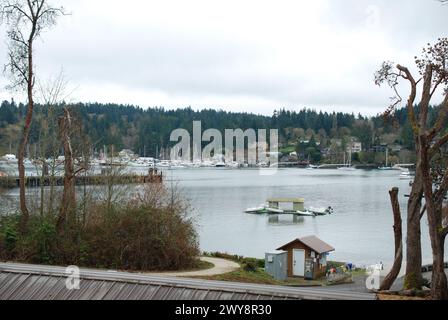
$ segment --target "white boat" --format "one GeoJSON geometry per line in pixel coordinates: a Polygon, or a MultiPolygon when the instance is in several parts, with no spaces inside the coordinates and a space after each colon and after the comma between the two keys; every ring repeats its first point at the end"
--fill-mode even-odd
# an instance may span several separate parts
{"type": "Polygon", "coordinates": [[[268,163],[264,162],[259,162],[257,165],[257,167],[262,168],[269,168],[269,167],[268,163]]]}
{"type": "Polygon", "coordinates": [[[216,168],[225,168],[226,166],[227,165],[223,162],[218,162],[213,166],[216,168]]]}
{"type": "Polygon", "coordinates": [[[345,166],[347,167],[342,167],[338,168],[338,170],[343,171],[356,171],[356,168],[352,166],[345,166]]]}
{"type": "Polygon", "coordinates": [[[308,211],[294,211],[290,213],[297,216],[306,216],[313,217],[317,216],[312,212],[308,211]]]}
{"type": "Polygon", "coordinates": [[[16,162],[18,161],[15,155],[11,154],[6,154],[6,155],[2,157],[2,161],[3,160],[7,162],[16,162]]]}
{"type": "Polygon", "coordinates": [[[211,161],[203,161],[200,166],[204,168],[209,168],[214,167],[214,163],[211,161]]]}
{"type": "Polygon", "coordinates": [[[260,207],[249,208],[245,210],[245,213],[254,214],[265,214],[269,213],[269,206],[267,204],[263,204],[263,205],[258,206],[260,207]]]}
{"type": "Polygon", "coordinates": [[[324,208],[315,208],[311,207],[306,210],[310,212],[311,212],[317,216],[319,216],[330,215],[334,213],[334,209],[332,207],[324,208]]]}
{"type": "Polygon", "coordinates": [[[173,165],[169,162],[171,161],[163,160],[157,164],[157,167],[163,167],[165,168],[170,167],[173,165]]]}
{"type": "Polygon", "coordinates": [[[414,177],[410,171],[409,170],[407,171],[402,172],[399,178],[401,179],[399,180],[412,180],[414,177]]]}
{"type": "Polygon", "coordinates": [[[389,150],[390,149],[386,148],[386,165],[382,167],[379,168],[379,170],[385,171],[394,170],[393,168],[389,166],[389,150]]]}
{"type": "Polygon", "coordinates": [[[240,164],[237,162],[233,162],[229,163],[226,163],[226,166],[229,168],[236,169],[240,168],[240,164]]]}

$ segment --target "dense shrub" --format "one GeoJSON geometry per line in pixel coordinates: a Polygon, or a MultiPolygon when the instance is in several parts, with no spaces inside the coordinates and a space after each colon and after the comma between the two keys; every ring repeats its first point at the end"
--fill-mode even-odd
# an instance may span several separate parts
{"type": "Polygon", "coordinates": [[[75,265],[87,267],[141,271],[187,269],[196,267],[199,252],[197,235],[193,221],[186,214],[188,207],[176,195],[176,201],[167,201],[167,191],[163,188],[159,188],[155,194],[153,190],[144,190],[140,196],[130,201],[121,200],[113,203],[97,200],[89,204],[85,213],[79,212],[76,221],[70,221],[62,233],[57,233],[54,215],[41,216],[36,214],[31,216],[27,233],[23,235],[19,232],[20,215],[0,216],[0,260],[16,261],[42,264],[75,265]]]}
{"type": "Polygon", "coordinates": [[[199,254],[197,236],[192,222],[184,217],[173,208],[155,208],[142,205],[141,206],[109,209],[105,207],[98,207],[95,213],[101,217],[86,227],[86,239],[90,259],[89,264],[97,266],[112,266],[116,268],[130,270],[174,270],[193,267],[199,254]]]}
{"type": "Polygon", "coordinates": [[[256,259],[245,259],[242,264],[243,270],[247,272],[256,272],[259,268],[259,267],[258,263],[256,259]]]}

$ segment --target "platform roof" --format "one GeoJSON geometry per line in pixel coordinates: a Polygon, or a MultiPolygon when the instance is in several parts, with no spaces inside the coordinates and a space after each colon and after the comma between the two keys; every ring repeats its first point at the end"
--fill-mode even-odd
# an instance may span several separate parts
{"type": "Polygon", "coordinates": [[[305,199],[301,198],[271,198],[266,201],[270,203],[272,202],[279,203],[304,203],[305,201],[305,199]]]}

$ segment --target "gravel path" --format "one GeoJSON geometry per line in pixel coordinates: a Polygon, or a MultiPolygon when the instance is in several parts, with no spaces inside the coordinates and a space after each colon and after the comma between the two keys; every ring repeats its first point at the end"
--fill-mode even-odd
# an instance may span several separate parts
{"type": "Polygon", "coordinates": [[[240,265],[232,261],[227,260],[223,259],[206,257],[202,257],[201,260],[210,263],[214,265],[214,267],[210,269],[197,271],[185,272],[175,272],[153,273],[146,273],[144,274],[155,276],[182,277],[191,277],[208,276],[212,276],[224,274],[232,272],[240,269],[240,265]]]}

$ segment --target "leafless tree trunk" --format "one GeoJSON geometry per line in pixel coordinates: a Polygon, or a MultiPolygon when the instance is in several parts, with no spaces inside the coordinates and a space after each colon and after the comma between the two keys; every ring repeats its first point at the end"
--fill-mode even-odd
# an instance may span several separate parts
{"type": "Polygon", "coordinates": [[[448,300],[448,283],[444,265],[445,240],[448,233],[448,228],[444,220],[443,213],[443,201],[448,189],[448,171],[445,172],[441,185],[436,189],[434,191],[433,182],[431,178],[430,155],[428,151],[422,153],[422,157],[424,160],[423,169],[427,172],[429,177],[424,181],[424,188],[427,211],[429,228],[433,257],[433,266],[432,287],[431,285],[433,299],[438,300],[448,300]]]}
{"type": "Polygon", "coordinates": [[[28,68],[26,78],[27,86],[28,108],[25,120],[24,128],[20,144],[19,143],[18,158],[19,184],[20,188],[20,207],[22,214],[21,228],[22,232],[26,232],[29,216],[29,212],[26,203],[26,190],[25,169],[24,162],[26,147],[28,143],[28,139],[33,115],[34,104],[33,95],[34,76],[33,63],[33,44],[35,36],[37,24],[38,23],[37,19],[32,19],[31,22],[32,26],[28,41],[28,68]]]}
{"type": "Polygon", "coordinates": [[[390,195],[393,212],[394,220],[395,249],[395,260],[391,271],[386,277],[382,283],[380,289],[382,291],[390,290],[392,286],[397,278],[400,272],[402,266],[403,256],[402,226],[401,212],[398,198],[399,190],[398,188],[394,188],[390,191],[390,195]]]}
{"type": "Polygon", "coordinates": [[[422,283],[422,259],[421,236],[421,226],[423,190],[421,172],[419,163],[415,166],[417,167],[416,174],[408,203],[407,220],[407,228],[406,232],[407,236],[406,245],[407,249],[406,258],[406,271],[404,289],[408,290],[415,289],[421,289],[422,283]]]}

